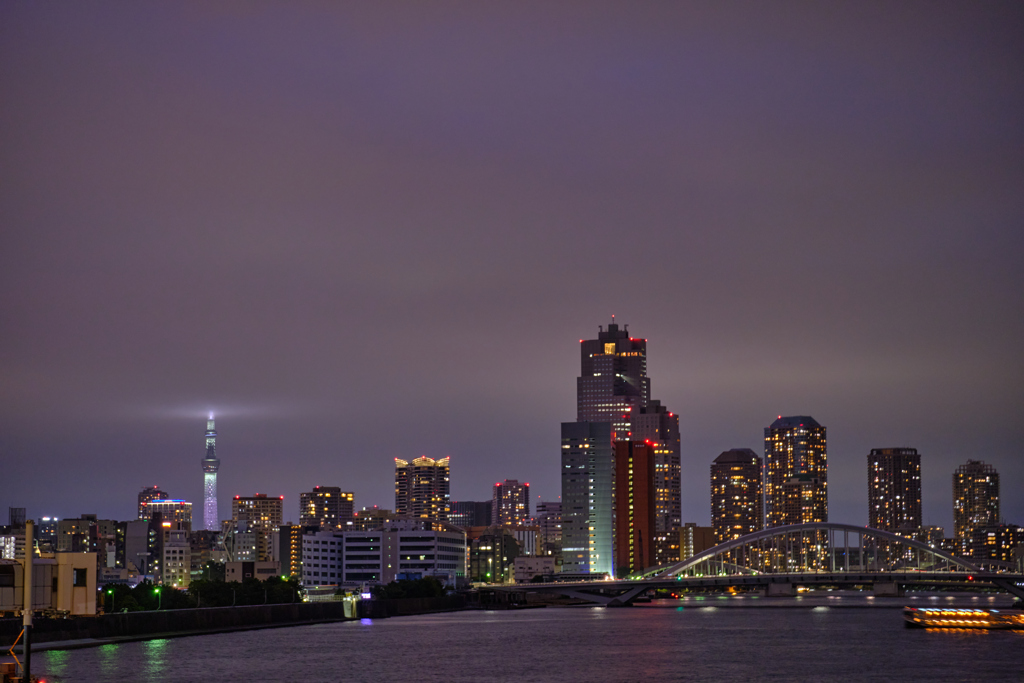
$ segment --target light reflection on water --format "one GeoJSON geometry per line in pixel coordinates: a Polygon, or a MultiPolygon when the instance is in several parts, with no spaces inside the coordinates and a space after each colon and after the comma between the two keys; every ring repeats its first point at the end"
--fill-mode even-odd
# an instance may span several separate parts
{"type": "Polygon", "coordinates": [[[727,608],[696,602],[690,610],[677,603],[613,609],[576,608],[454,613],[282,628],[121,644],[73,651],[41,653],[33,658],[35,672],[56,683],[104,680],[149,681],[322,680],[371,681],[537,681],[710,680],[732,682],[755,680],[872,680],[931,681],[967,678],[990,681],[1017,680],[1024,632],[936,632],[904,628],[901,612],[895,609],[791,608],[727,608]]]}

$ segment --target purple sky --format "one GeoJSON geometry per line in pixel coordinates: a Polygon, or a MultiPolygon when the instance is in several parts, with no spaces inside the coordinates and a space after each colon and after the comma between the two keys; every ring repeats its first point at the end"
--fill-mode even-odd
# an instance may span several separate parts
{"type": "Polygon", "coordinates": [[[139,488],[157,483],[173,496],[200,502],[205,411],[218,413],[221,517],[235,493],[285,495],[287,519],[296,519],[298,493],[320,483],[353,490],[357,505],[393,506],[393,457],[452,456],[452,499],[489,499],[493,482],[518,477],[546,500],[559,496],[559,422],[574,419],[578,344],[614,315],[648,341],[653,395],[682,417],[684,520],[709,523],[709,462],[728,447],[763,449],[763,429],[779,415],[810,414],[828,428],[831,521],[867,522],[866,455],[871,448],[908,445],[922,452],[924,523],[952,527],[951,471],[969,458],[989,461],[1001,472],[1004,518],[1024,525],[1024,11],[1017,3],[753,3],[506,3],[245,3],[2,4],[0,11],[0,506],[26,506],[30,515],[132,517],[139,488]]]}

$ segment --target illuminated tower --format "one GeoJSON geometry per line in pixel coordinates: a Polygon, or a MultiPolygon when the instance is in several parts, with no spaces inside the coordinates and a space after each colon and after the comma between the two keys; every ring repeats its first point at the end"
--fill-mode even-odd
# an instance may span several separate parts
{"type": "Polygon", "coordinates": [[[210,531],[220,531],[220,522],[218,513],[217,494],[217,478],[220,462],[216,455],[215,443],[217,434],[215,430],[215,425],[212,412],[209,418],[205,437],[206,443],[206,449],[205,456],[202,460],[202,466],[204,474],[204,529],[210,531]]]}

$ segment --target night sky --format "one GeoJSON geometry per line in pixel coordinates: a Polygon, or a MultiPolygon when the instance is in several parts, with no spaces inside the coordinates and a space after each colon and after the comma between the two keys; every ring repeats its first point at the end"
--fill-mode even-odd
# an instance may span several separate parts
{"type": "Polygon", "coordinates": [[[11,504],[31,515],[133,517],[138,489],[153,484],[200,507],[206,412],[217,414],[221,518],[229,517],[232,494],[285,495],[285,519],[297,521],[298,493],[319,484],[355,491],[357,505],[393,506],[393,457],[451,456],[452,500],[489,500],[493,483],[506,477],[531,482],[534,502],[559,496],[559,422],[574,419],[580,338],[592,338],[612,315],[647,343],[652,395],[681,416],[684,520],[709,524],[709,464],[723,450],[744,446],[763,453],[763,430],[779,415],[810,414],[829,429],[830,521],[867,524],[867,452],[878,447],[916,447],[922,454],[924,522],[952,528],[951,472],[970,457],[994,464],[1002,475],[1003,517],[1024,525],[1024,11],[1019,3],[630,3],[5,3],[0,6],[0,519],[11,504]]]}

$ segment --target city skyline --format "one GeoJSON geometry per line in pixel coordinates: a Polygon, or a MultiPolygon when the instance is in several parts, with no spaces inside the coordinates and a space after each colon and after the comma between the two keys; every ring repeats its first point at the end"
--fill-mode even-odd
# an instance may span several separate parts
{"type": "Polygon", "coordinates": [[[867,524],[867,454],[878,448],[915,448],[921,455],[922,523],[953,529],[951,473],[968,460],[982,460],[1001,473],[1003,518],[1024,521],[1024,457],[1024,320],[1022,165],[1021,9],[980,4],[933,11],[930,5],[807,7],[784,17],[766,7],[591,7],[569,3],[541,11],[483,6],[463,15],[416,7],[399,19],[383,8],[270,8],[25,6],[0,6],[0,211],[5,227],[0,259],[1,506],[26,507],[30,516],[131,518],[138,490],[157,483],[170,497],[203,506],[197,434],[210,411],[216,413],[219,517],[234,495],[284,494],[284,521],[298,521],[299,494],[321,484],[355,492],[354,507],[393,505],[394,459],[451,458],[451,499],[480,501],[505,477],[531,482],[531,502],[558,500],[560,423],[573,419],[579,344],[613,316],[646,342],[650,393],[680,417],[682,521],[709,525],[708,466],[723,451],[747,447],[763,457],[763,428],[779,415],[812,415],[828,428],[829,520],[867,524]]]}

